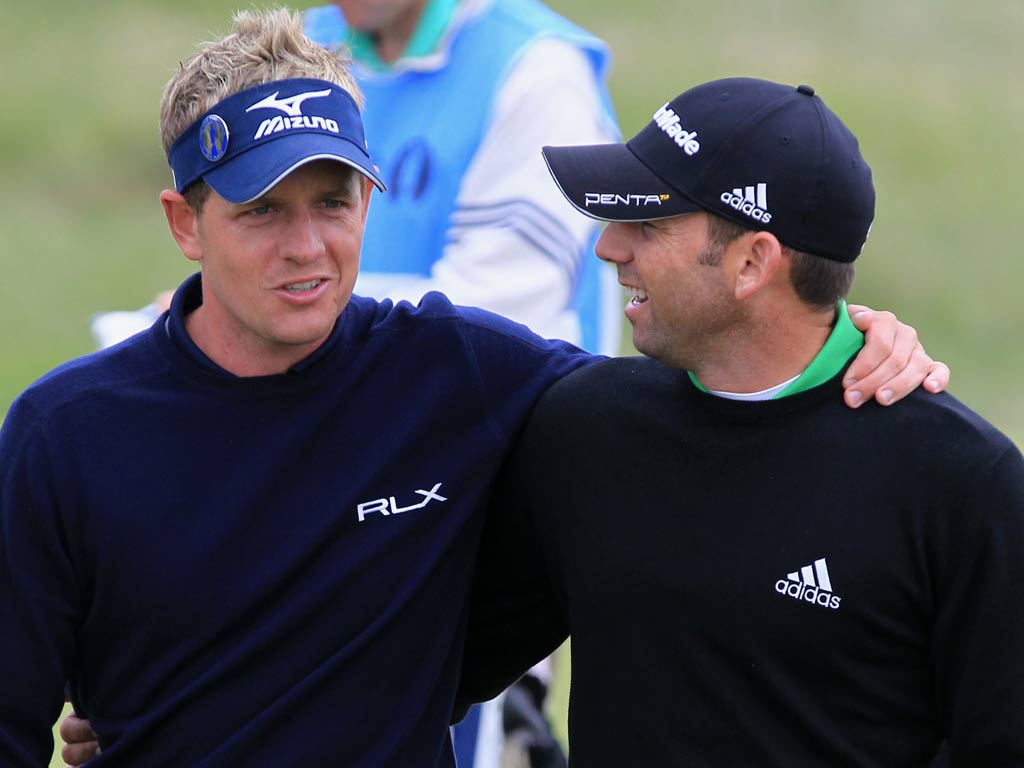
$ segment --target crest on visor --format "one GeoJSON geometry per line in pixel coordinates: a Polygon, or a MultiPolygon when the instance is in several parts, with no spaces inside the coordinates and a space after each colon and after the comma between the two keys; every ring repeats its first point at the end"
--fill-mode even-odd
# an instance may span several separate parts
{"type": "Polygon", "coordinates": [[[220,160],[226,155],[229,142],[230,134],[227,124],[220,116],[213,114],[207,116],[202,122],[200,129],[200,149],[204,157],[211,162],[216,162],[220,160]]]}

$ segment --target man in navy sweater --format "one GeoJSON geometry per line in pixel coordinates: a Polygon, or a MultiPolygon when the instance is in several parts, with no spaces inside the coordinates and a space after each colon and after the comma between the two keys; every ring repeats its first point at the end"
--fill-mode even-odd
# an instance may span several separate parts
{"type": "Polygon", "coordinates": [[[338,57],[304,37],[297,15],[241,15],[236,32],[188,60],[165,90],[161,124],[176,187],[160,194],[171,234],[202,271],[177,290],[171,309],[145,334],[49,373],[13,403],[0,439],[0,655],[6,662],[0,708],[0,765],[47,765],[67,679],[77,711],[90,717],[103,749],[97,766],[301,765],[392,766],[452,766],[448,729],[459,670],[471,569],[493,476],[531,404],[552,381],[592,359],[568,344],[546,341],[492,314],[455,308],[437,293],[414,307],[351,296],[370,191],[379,182],[364,141],[355,86],[338,57]]]}
{"type": "Polygon", "coordinates": [[[492,510],[467,653],[468,680],[478,682],[505,654],[513,672],[572,634],[569,754],[581,767],[678,766],[852,767],[929,766],[944,739],[951,765],[969,768],[1024,765],[1024,622],[1018,603],[1024,576],[1024,458],[1010,440],[952,397],[913,394],[886,413],[873,404],[855,412],[838,404],[841,382],[863,341],[842,305],[874,216],[874,182],[854,136],[810,87],[734,78],[694,87],[658,109],[647,127],[626,144],[544,148],[549,167],[564,194],[584,213],[610,221],[596,248],[634,297],[626,308],[636,347],[648,357],[611,359],[575,372],[552,386],[534,409],[492,510]],[[543,561],[542,568],[512,569],[523,558],[543,561]]]}
{"type": "MultiPolygon", "coordinates": [[[[160,125],[175,185],[160,196],[172,236],[202,271],[178,288],[170,308],[146,333],[46,374],[13,403],[0,436],[0,657],[7,661],[0,705],[0,765],[40,766],[51,758],[50,726],[60,711],[67,682],[77,711],[90,717],[102,747],[95,766],[339,765],[405,768],[454,765],[448,728],[460,676],[472,570],[495,475],[531,406],[550,384],[594,359],[486,312],[453,307],[441,294],[430,294],[416,307],[351,295],[371,187],[381,186],[363,138],[357,90],[340,60],[302,35],[299,17],[279,11],[238,16],[235,31],[188,59],[166,87],[160,125]]],[[[918,364],[909,384],[916,386],[928,368],[918,364]]]]}

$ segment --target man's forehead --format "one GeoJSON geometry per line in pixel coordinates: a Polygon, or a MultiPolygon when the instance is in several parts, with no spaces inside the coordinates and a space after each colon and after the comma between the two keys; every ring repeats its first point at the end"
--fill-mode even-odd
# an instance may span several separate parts
{"type": "Polygon", "coordinates": [[[691,228],[697,225],[698,222],[705,222],[708,218],[708,214],[702,211],[687,213],[664,217],[640,220],[633,222],[625,222],[633,224],[652,226],[661,229],[673,231],[691,228]]]}

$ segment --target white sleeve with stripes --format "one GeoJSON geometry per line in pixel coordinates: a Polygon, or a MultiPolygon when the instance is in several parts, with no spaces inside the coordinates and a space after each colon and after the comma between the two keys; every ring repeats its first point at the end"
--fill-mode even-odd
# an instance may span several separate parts
{"type": "Polygon", "coordinates": [[[390,287],[388,297],[416,301],[429,290],[440,290],[456,303],[480,306],[526,324],[541,335],[580,342],[579,320],[568,306],[581,260],[598,223],[579,214],[567,203],[548,173],[540,151],[543,145],[604,143],[617,140],[617,129],[605,118],[592,68],[583,52],[563,41],[547,37],[531,45],[512,68],[496,99],[490,126],[463,179],[449,229],[449,243],[427,277],[390,287]]]}

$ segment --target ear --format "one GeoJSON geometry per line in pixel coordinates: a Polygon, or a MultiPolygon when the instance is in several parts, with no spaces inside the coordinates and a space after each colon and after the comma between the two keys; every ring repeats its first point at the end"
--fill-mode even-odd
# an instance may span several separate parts
{"type": "Polygon", "coordinates": [[[737,248],[733,263],[735,272],[734,289],[736,298],[742,301],[752,296],[770,284],[778,273],[782,263],[782,246],[773,234],[759,230],[733,242],[737,248]]]}
{"type": "Polygon", "coordinates": [[[202,262],[202,252],[198,229],[199,217],[181,194],[173,190],[165,189],[160,193],[160,198],[171,233],[187,259],[202,262]]]}
{"type": "Polygon", "coordinates": [[[364,226],[367,217],[370,201],[371,194],[376,187],[372,181],[368,178],[364,176],[363,181],[364,185],[363,196],[363,202],[362,219],[364,226]]]}

